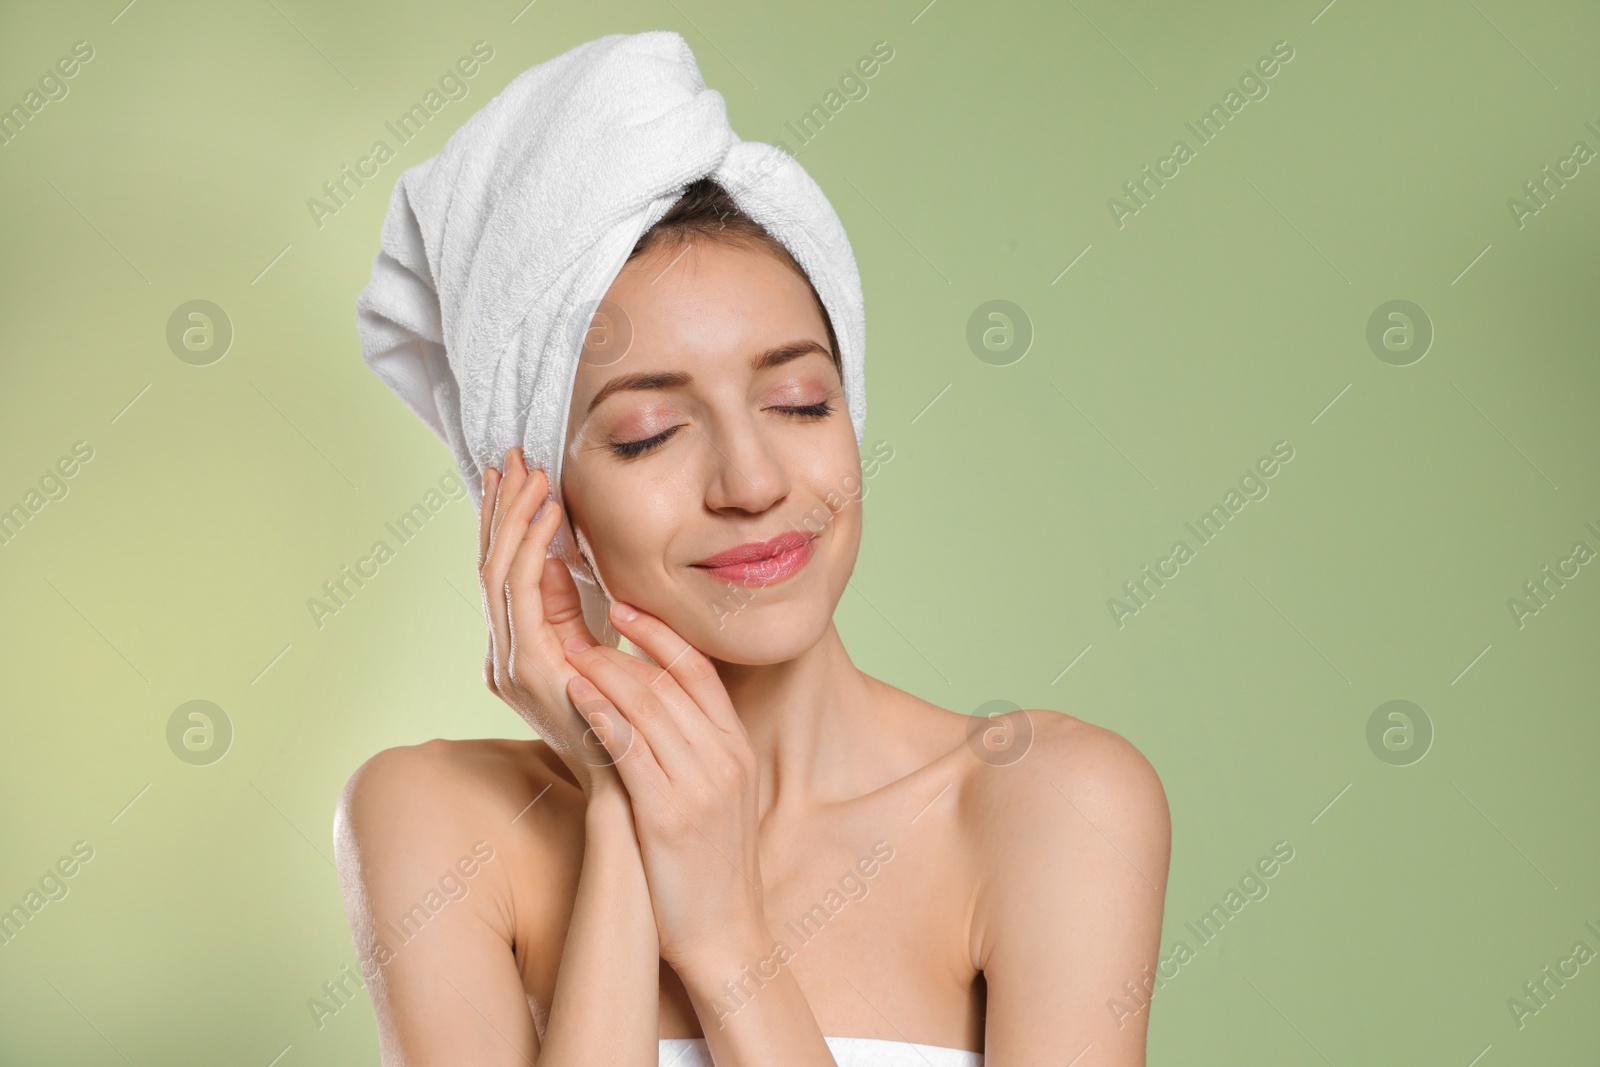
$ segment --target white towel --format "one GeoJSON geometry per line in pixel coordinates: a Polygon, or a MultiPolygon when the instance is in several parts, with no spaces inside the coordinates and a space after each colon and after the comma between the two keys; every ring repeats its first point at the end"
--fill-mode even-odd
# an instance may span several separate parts
{"type": "MultiPolygon", "coordinates": [[[[838,1067],[983,1067],[985,1057],[981,1052],[884,1039],[823,1036],[838,1067]]],[[[658,1039],[658,1067],[715,1067],[707,1043],[702,1039],[658,1039]]]]}
{"type": "MultiPolygon", "coordinates": [[[[523,72],[456,131],[438,154],[400,173],[392,195],[371,280],[357,299],[357,326],[365,362],[452,450],[477,505],[485,467],[502,465],[505,449],[521,444],[529,465],[545,468],[558,495],[567,413],[583,339],[594,311],[643,232],[666,213],[688,183],[709,175],[727,188],[741,208],[781,241],[808,276],[832,321],[839,345],[845,398],[859,446],[865,427],[865,315],[858,269],[843,225],[822,190],[793,157],[775,146],[740,140],[729,126],[722,94],[707,87],[687,42],[675,31],[653,31],[600,37],[523,72]]],[[[564,560],[578,582],[591,632],[615,645],[602,589],[596,589],[566,519],[550,552],[564,560]]]]}

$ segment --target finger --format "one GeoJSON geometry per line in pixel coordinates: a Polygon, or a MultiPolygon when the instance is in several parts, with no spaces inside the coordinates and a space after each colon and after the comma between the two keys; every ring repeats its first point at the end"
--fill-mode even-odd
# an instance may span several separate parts
{"type": "Polygon", "coordinates": [[[693,749],[695,733],[687,721],[695,717],[693,709],[675,708],[668,694],[653,689],[605,653],[624,654],[597,645],[575,651],[570,643],[565,646],[567,661],[623,713],[649,746],[658,763],[670,780],[682,781],[694,773],[699,762],[693,749]]]}
{"type": "Polygon", "coordinates": [[[489,626],[486,643],[486,653],[483,676],[485,684],[493,692],[498,692],[494,671],[495,658],[494,654],[495,640],[492,617],[488,611],[488,599],[482,583],[482,572],[487,559],[494,508],[500,477],[500,471],[492,466],[484,470],[480,506],[480,547],[478,559],[480,574],[480,588],[486,620],[489,626]]]}
{"type": "Polygon", "coordinates": [[[657,617],[620,601],[613,603],[610,613],[612,623],[624,637],[650,655],[668,673],[710,721],[725,731],[736,736],[745,736],[742,723],[712,662],[657,617]]]}
{"type": "MultiPolygon", "coordinates": [[[[535,517],[527,525],[520,540],[514,546],[505,579],[516,600],[513,623],[526,627],[541,625],[548,617],[541,590],[543,572],[548,559],[547,553],[560,523],[560,510],[555,501],[546,499],[535,517]]],[[[509,526],[502,535],[509,540],[509,526]]]]}
{"type": "Polygon", "coordinates": [[[630,722],[600,690],[580,675],[573,675],[566,688],[574,706],[589,725],[590,731],[583,739],[582,759],[595,759],[590,736],[598,738],[603,745],[606,761],[615,766],[630,796],[650,796],[652,784],[658,792],[665,783],[665,777],[648,744],[630,722]]]}
{"type": "Polygon", "coordinates": [[[481,568],[487,558],[495,500],[500,479],[500,473],[498,469],[490,467],[484,470],[482,495],[480,502],[480,550],[478,560],[481,568]]]}
{"type": "MultiPolygon", "coordinates": [[[[560,638],[552,626],[543,587],[544,575],[552,562],[565,570],[560,560],[549,559],[546,554],[560,520],[559,506],[547,499],[537,518],[529,525],[508,573],[504,586],[507,609],[511,662],[518,670],[531,666],[545,682],[559,691],[572,676],[573,668],[563,657],[560,638]]],[[[564,620],[567,632],[582,632],[584,641],[593,641],[578,611],[575,631],[571,620],[564,620]]],[[[557,608],[564,611],[566,606],[558,601],[557,608]]]]}
{"type": "Polygon", "coordinates": [[[505,476],[499,490],[489,552],[490,562],[494,561],[498,552],[502,561],[508,566],[515,553],[518,544],[526,532],[526,525],[532,518],[548,491],[548,478],[543,470],[522,471],[523,463],[519,455],[505,476]]]}
{"type": "Polygon", "coordinates": [[[540,582],[540,592],[544,606],[545,617],[558,643],[563,644],[571,636],[578,636],[588,644],[598,646],[599,642],[591,631],[583,614],[581,596],[570,569],[560,558],[549,557],[545,560],[540,582]]]}
{"type": "Polygon", "coordinates": [[[596,689],[578,674],[572,674],[564,683],[566,698],[576,717],[578,742],[573,754],[590,766],[611,768],[633,748],[637,735],[628,722],[596,689]]]}
{"type": "MultiPolygon", "coordinates": [[[[510,565],[527,530],[527,526],[542,493],[543,471],[520,477],[515,473],[522,461],[517,458],[500,485],[487,562],[483,573],[491,601],[504,601],[504,586],[510,565]]],[[[497,606],[499,621],[504,629],[504,603],[497,606]]]]}
{"type": "Polygon", "coordinates": [[[693,741],[698,738],[715,736],[715,726],[703,711],[670,673],[641,655],[632,654],[598,643],[592,650],[624,670],[633,678],[664,701],[686,738],[693,741]]]}
{"type": "Polygon", "coordinates": [[[491,570],[495,536],[509,501],[515,496],[514,487],[520,484],[522,463],[516,461],[514,449],[508,449],[505,454],[505,465],[501,472],[497,472],[492,499],[486,492],[485,500],[490,509],[489,538],[480,567],[480,583],[482,588],[491,641],[491,658],[503,666],[508,640],[501,582],[491,570]]]}
{"type": "Polygon", "coordinates": [[[501,684],[505,675],[496,667],[504,661],[509,640],[506,630],[504,606],[488,573],[489,552],[495,526],[495,515],[499,508],[499,500],[504,481],[501,470],[493,470],[492,480],[486,475],[484,494],[481,504],[480,531],[481,542],[479,567],[480,581],[480,593],[487,626],[487,646],[484,673],[486,685],[494,693],[501,696],[501,684]]]}
{"type": "Polygon", "coordinates": [[[515,640],[511,632],[511,623],[506,585],[507,573],[541,490],[542,472],[528,473],[519,450],[512,449],[507,452],[508,470],[498,489],[496,511],[486,565],[480,573],[494,641],[494,668],[498,678],[509,678],[515,640]]]}
{"type": "Polygon", "coordinates": [[[515,498],[527,478],[529,473],[520,449],[514,447],[507,449],[497,488],[496,506],[491,529],[491,541],[505,518],[505,510],[515,498]]]}

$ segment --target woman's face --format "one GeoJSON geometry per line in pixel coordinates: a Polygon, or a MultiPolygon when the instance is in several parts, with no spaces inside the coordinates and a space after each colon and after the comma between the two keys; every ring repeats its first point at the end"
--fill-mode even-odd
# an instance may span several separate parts
{"type": "Polygon", "coordinates": [[[861,468],[853,428],[828,346],[827,326],[805,279],[768,250],[699,240],[689,245],[661,245],[629,261],[606,295],[607,333],[592,331],[575,379],[563,466],[563,493],[570,520],[585,538],[611,596],[656,615],[707,656],[731,663],[766,664],[796,658],[824,635],[855,562],[861,533],[861,468]]]}

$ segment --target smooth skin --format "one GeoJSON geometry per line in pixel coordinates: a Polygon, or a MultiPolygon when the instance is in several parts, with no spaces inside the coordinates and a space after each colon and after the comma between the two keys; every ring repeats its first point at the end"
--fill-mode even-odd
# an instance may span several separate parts
{"type": "Polygon", "coordinates": [[[870,1037],[984,1051],[987,1067],[1143,1065],[1148,1010],[1127,1018],[1108,1005],[1156,966],[1170,847],[1167,799],[1151,764],[1119,734],[1052,710],[1024,710],[980,724],[864,674],[852,664],[831,618],[853,568],[861,534],[860,460],[821,313],[803,276],[763,248],[701,241],[654,249],[630,261],[606,297],[632,324],[628,351],[580,365],[569,419],[561,504],[515,449],[484,480],[479,559],[489,637],[484,681],[539,734],[534,740],[439,740],[382,751],[357,770],[341,798],[334,833],[348,916],[372,997],[387,1067],[448,1064],[655,1067],[660,1037],[705,1037],[718,1067],[833,1065],[824,1035],[870,1037]],[[773,586],[733,587],[693,564],[715,552],[790,530],[820,531],[806,567],[773,586]],[[609,620],[644,656],[601,646],[585,626],[571,574],[546,552],[564,516],[584,534],[615,603],[609,620]]]}

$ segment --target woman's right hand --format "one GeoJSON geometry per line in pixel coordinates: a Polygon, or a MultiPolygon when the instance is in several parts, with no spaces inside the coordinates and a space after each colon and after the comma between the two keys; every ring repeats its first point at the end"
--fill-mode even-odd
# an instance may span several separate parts
{"type": "MultiPolygon", "coordinates": [[[[504,473],[489,467],[484,476],[484,491],[480,509],[480,578],[489,632],[484,678],[488,688],[512,707],[565,762],[589,797],[597,785],[620,785],[620,777],[602,739],[610,729],[625,737],[629,728],[625,722],[586,721],[567,697],[567,682],[578,673],[568,663],[562,643],[575,634],[591,645],[599,644],[583,618],[578,588],[562,560],[545,555],[561,522],[560,502],[547,498],[550,483],[543,469],[528,471],[521,448],[511,448],[505,454],[504,473]]],[[[626,743],[610,747],[625,752],[626,743]]]]}

